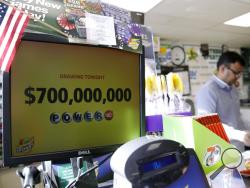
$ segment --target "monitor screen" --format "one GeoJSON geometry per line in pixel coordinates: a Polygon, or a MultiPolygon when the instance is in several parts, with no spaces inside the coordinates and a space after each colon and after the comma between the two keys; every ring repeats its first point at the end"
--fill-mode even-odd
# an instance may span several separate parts
{"type": "Polygon", "coordinates": [[[3,134],[4,156],[4,165],[6,166],[37,161],[51,160],[70,157],[74,157],[82,155],[98,155],[113,151],[122,144],[144,134],[144,65],[143,58],[141,54],[134,53],[106,47],[86,45],[60,44],[53,43],[23,40],[20,45],[15,56],[12,64],[10,73],[4,73],[3,84],[3,134]]]}

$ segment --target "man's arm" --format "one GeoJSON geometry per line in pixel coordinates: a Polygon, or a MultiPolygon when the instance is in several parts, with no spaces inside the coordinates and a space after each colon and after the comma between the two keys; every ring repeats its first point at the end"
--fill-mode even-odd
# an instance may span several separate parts
{"type": "Polygon", "coordinates": [[[196,103],[197,113],[199,114],[216,113],[216,104],[218,99],[217,98],[216,94],[213,89],[208,87],[209,86],[205,86],[197,93],[196,98],[196,103]]]}
{"type": "Polygon", "coordinates": [[[237,140],[243,142],[246,146],[250,146],[250,133],[249,131],[245,131],[237,130],[230,126],[226,124],[222,123],[223,126],[226,132],[226,133],[230,140],[237,140]]]}

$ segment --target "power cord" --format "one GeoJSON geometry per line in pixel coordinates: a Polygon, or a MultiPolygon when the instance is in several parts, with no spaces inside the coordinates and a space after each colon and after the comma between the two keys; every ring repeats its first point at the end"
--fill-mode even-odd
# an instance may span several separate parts
{"type": "Polygon", "coordinates": [[[74,188],[76,183],[80,180],[79,179],[87,175],[91,172],[98,168],[108,160],[113,154],[114,153],[110,153],[107,157],[105,157],[102,161],[90,168],[84,172],[82,174],[81,168],[83,160],[82,159],[84,158],[80,158],[77,160],[77,164],[79,171],[78,169],[78,174],[76,178],[68,184],[65,188],[74,188]]]}

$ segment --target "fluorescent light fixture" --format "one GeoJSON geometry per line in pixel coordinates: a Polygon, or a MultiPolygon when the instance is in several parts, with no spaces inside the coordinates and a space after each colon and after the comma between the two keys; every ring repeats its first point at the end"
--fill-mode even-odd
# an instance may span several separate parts
{"type": "Polygon", "coordinates": [[[234,18],[225,22],[224,23],[224,24],[229,25],[243,27],[250,27],[250,12],[245,14],[244,14],[240,16],[234,18]]]}
{"type": "Polygon", "coordinates": [[[147,12],[155,6],[160,2],[163,0],[100,0],[103,2],[109,4],[114,5],[127,10],[132,11],[145,13],[147,12]]]}

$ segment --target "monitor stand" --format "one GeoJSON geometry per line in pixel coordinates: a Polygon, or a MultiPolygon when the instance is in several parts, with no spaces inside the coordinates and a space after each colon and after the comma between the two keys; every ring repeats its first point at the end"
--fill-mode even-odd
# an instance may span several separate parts
{"type": "Polygon", "coordinates": [[[52,161],[46,161],[42,162],[39,166],[32,165],[26,166],[22,169],[18,169],[16,172],[19,177],[20,177],[23,188],[35,188],[39,184],[43,181],[44,188],[98,188],[97,178],[95,172],[95,170],[91,170],[94,166],[91,156],[86,156],[82,157],[72,158],[70,160],[52,161]]]}
{"type": "Polygon", "coordinates": [[[93,166],[92,157],[90,156],[85,156],[83,157],[71,158],[69,162],[69,160],[65,161],[52,161],[50,167],[51,165],[51,170],[49,171],[53,172],[54,179],[56,180],[58,188],[96,188],[98,187],[97,178],[95,172],[95,170],[88,172],[94,165],[93,166]]]}
{"type": "Polygon", "coordinates": [[[18,169],[16,172],[16,174],[20,177],[22,185],[23,188],[33,188],[38,184],[41,182],[41,172],[36,166],[32,165],[28,166],[27,166],[22,169],[18,169]]]}
{"type": "Polygon", "coordinates": [[[71,158],[71,163],[75,179],[68,184],[65,188],[98,188],[97,178],[96,175],[95,170],[91,170],[94,166],[93,161],[91,156],[85,156],[83,157],[71,158]]]}

